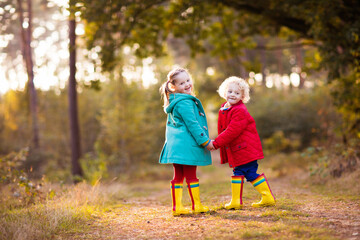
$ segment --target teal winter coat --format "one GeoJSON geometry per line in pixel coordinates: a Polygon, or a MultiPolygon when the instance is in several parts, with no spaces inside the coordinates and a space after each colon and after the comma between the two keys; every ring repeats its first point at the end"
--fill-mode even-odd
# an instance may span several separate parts
{"type": "Polygon", "coordinates": [[[168,116],[167,118],[166,131],[166,139],[161,153],[159,162],[163,164],[171,164],[175,163],[177,164],[201,166],[211,165],[211,154],[206,148],[201,145],[209,140],[208,126],[205,113],[201,103],[196,97],[188,94],[174,93],[176,94],[170,94],[169,99],[170,104],[165,110],[168,116]]]}

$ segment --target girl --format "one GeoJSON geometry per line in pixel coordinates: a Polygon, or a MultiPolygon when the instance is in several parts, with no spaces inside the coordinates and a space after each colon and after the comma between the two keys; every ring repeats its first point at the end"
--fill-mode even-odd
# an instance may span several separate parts
{"type": "Polygon", "coordinates": [[[201,103],[194,95],[192,81],[188,72],[182,68],[176,68],[167,74],[167,80],[160,89],[162,95],[164,99],[164,109],[167,114],[166,135],[166,139],[161,153],[159,162],[163,164],[173,164],[174,170],[174,176],[171,182],[171,192],[173,208],[172,209],[174,215],[186,214],[190,212],[182,206],[182,190],[184,177],[186,179],[188,190],[192,204],[192,212],[197,213],[208,212],[209,208],[201,204],[199,193],[199,180],[196,175],[196,170],[197,166],[211,165],[211,156],[210,151],[204,148],[212,149],[213,147],[208,132],[208,128],[205,113],[201,103]]]}
{"type": "Polygon", "coordinates": [[[220,148],[221,164],[228,163],[233,170],[232,183],[232,197],[231,202],[225,205],[225,209],[241,209],[243,205],[242,200],[242,195],[244,178],[251,182],[255,188],[262,196],[261,202],[251,204],[255,207],[270,206],[275,204],[275,199],[271,191],[267,180],[264,174],[259,175],[257,172],[258,166],[257,160],[264,158],[260,139],[257,131],[255,122],[253,118],[249,113],[244,103],[249,102],[249,86],[243,79],[236,77],[228,77],[220,86],[218,92],[221,97],[227,100],[219,110],[218,127],[218,136],[213,142],[213,147],[216,149],[220,148]]]}

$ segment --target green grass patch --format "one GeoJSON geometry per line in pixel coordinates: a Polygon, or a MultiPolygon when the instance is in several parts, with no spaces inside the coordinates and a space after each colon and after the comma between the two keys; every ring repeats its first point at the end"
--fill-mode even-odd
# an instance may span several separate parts
{"type": "Polygon", "coordinates": [[[265,238],[269,235],[261,231],[247,231],[241,235],[243,239],[267,239],[265,238]]]}

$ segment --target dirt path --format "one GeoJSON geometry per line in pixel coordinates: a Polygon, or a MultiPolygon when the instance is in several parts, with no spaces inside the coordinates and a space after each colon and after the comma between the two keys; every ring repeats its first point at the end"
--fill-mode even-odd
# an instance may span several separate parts
{"type": "MultiPolygon", "coordinates": [[[[290,183],[289,178],[269,178],[270,183],[277,198],[277,203],[275,207],[255,209],[250,206],[251,202],[259,200],[260,196],[249,183],[244,186],[244,209],[235,211],[219,210],[205,214],[176,217],[171,216],[171,206],[169,184],[165,181],[159,181],[154,184],[144,183],[132,185],[127,189],[128,193],[138,193],[119,201],[120,205],[114,206],[90,220],[88,231],[77,233],[68,233],[60,239],[355,239],[360,239],[360,211],[359,202],[340,197],[331,197],[311,192],[309,189],[295,187],[290,183]]],[[[202,177],[207,180],[201,185],[202,201],[212,208],[216,207],[230,199],[230,187],[227,177],[218,178],[214,176],[210,178],[202,177]]],[[[184,205],[189,207],[190,203],[185,193],[184,205]]]]}
{"type": "Polygon", "coordinates": [[[291,191],[292,187],[285,178],[276,180],[274,184],[277,184],[278,191],[281,195],[290,199],[296,199],[299,203],[297,210],[307,215],[310,221],[308,222],[313,222],[313,227],[328,228],[329,230],[333,230],[334,235],[340,239],[360,239],[360,204],[357,202],[342,198],[341,196],[332,197],[314,193],[305,188],[295,188],[296,195],[292,196],[291,191]]]}

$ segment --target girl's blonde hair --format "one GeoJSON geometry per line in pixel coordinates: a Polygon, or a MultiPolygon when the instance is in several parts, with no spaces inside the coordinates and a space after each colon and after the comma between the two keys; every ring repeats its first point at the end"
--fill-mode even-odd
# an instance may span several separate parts
{"type": "Polygon", "coordinates": [[[226,96],[229,84],[233,83],[237,84],[241,93],[241,99],[243,103],[247,103],[250,99],[249,92],[250,89],[248,83],[243,79],[235,76],[231,76],[224,80],[222,84],[220,86],[218,90],[219,95],[223,98],[226,99],[226,96]]]}
{"type": "Polygon", "coordinates": [[[175,84],[177,75],[183,72],[187,73],[191,79],[191,76],[187,70],[183,68],[178,67],[170,71],[167,76],[167,81],[164,83],[162,85],[159,90],[161,95],[164,100],[164,106],[163,104],[164,110],[169,104],[169,95],[175,92],[170,89],[169,84],[173,85],[174,86],[175,84]]]}

